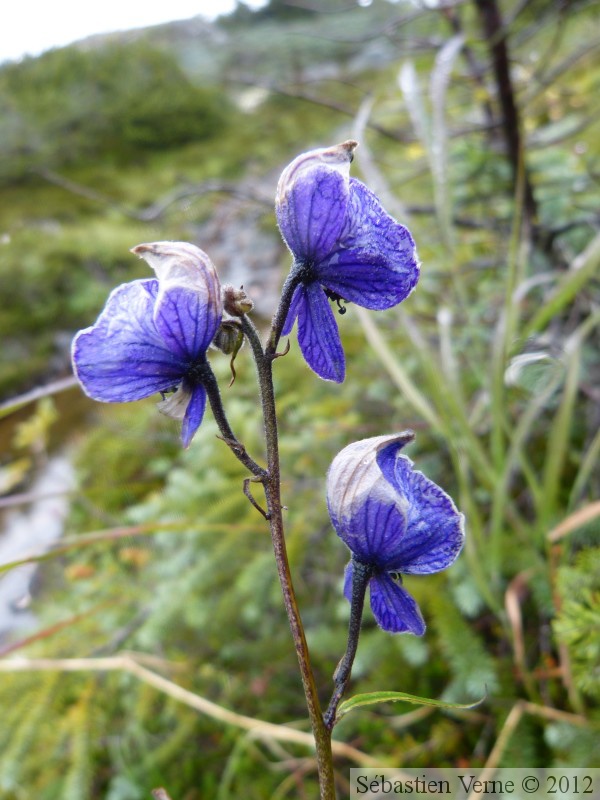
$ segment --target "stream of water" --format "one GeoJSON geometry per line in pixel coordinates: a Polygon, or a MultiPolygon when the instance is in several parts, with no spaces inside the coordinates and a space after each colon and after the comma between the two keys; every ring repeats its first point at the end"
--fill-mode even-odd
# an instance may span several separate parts
{"type": "MultiPolygon", "coordinates": [[[[62,535],[65,521],[69,511],[70,495],[75,485],[75,474],[67,450],[50,456],[33,482],[30,490],[31,502],[24,506],[8,510],[1,519],[2,525],[0,532],[0,564],[5,564],[26,557],[46,552],[62,535]]],[[[9,631],[24,630],[34,625],[35,617],[30,608],[31,587],[39,566],[36,562],[16,567],[0,576],[0,639],[9,631]]]]}

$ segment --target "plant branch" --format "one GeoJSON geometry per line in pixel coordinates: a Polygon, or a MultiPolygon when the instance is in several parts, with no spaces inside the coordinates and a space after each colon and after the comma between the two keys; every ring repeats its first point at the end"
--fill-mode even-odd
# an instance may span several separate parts
{"type": "Polygon", "coordinates": [[[537,218],[537,205],[527,170],[523,160],[523,145],[519,112],[516,101],[510,68],[510,62],[506,36],[500,11],[497,0],[475,0],[475,5],[479,14],[492,61],[492,66],[502,112],[503,130],[508,156],[512,167],[514,187],[518,184],[520,171],[523,170],[523,180],[524,206],[528,219],[532,222],[537,218]]]}
{"type": "Polygon", "coordinates": [[[223,407],[221,395],[216,378],[210,365],[207,361],[203,373],[203,385],[208,397],[212,412],[220,432],[222,440],[226,443],[238,460],[254,475],[262,480],[267,474],[266,470],[257,464],[248,454],[244,446],[236,437],[230,426],[223,407]]]}
{"type": "Polygon", "coordinates": [[[346,651],[339,663],[334,674],[334,691],[324,716],[325,724],[330,731],[336,723],[336,714],[338,706],[347,686],[356,654],[361,627],[366,589],[373,572],[372,567],[359,561],[353,556],[352,561],[353,571],[351,608],[346,651]]]}
{"type": "MultiPolygon", "coordinates": [[[[306,746],[310,748],[314,747],[314,737],[309,733],[281,724],[276,724],[237,713],[184,688],[154,671],[143,666],[140,662],[141,654],[131,655],[126,652],[111,657],[95,658],[65,658],[61,659],[12,657],[8,659],[0,660],[0,673],[45,671],[72,672],[109,672],[120,671],[125,672],[172,698],[223,724],[234,726],[247,731],[253,738],[285,742],[306,746]]],[[[372,767],[379,765],[379,760],[343,742],[333,742],[333,749],[336,754],[361,766],[372,767]]],[[[178,668],[184,665],[169,663],[168,668],[178,668]]]]}
{"type": "Polygon", "coordinates": [[[291,303],[294,292],[301,280],[297,270],[293,266],[283,285],[280,302],[273,319],[265,351],[266,358],[271,361],[276,356],[276,351],[291,303]]]}
{"type": "Polygon", "coordinates": [[[267,516],[270,528],[273,548],[285,607],[298,660],[302,683],[315,742],[321,800],[335,800],[335,791],[331,737],[331,732],[325,725],[310,660],[309,651],[293,584],[287,553],[282,512],[278,428],[272,369],[277,353],[277,347],[296,287],[301,281],[295,264],[284,284],[280,301],[264,349],[254,325],[248,317],[242,317],[242,328],[250,343],[257,369],[265,433],[267,456],[267,473],[262,480],[267,504],[267,516]]]}

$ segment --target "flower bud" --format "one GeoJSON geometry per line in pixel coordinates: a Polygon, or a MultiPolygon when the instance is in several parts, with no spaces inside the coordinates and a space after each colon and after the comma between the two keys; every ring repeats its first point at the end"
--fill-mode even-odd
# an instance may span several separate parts
{"type": "Polygon", "coordinates": [[[236,354],[239,350],[243,342],[243,332],[237,320],[224,320],[221,323],[212,342],[213,346],[225,354],[236,354]]]}
{"type": "Polygon", "coordinates": [[[232,285],[228,284],[222,287],[224,310],[232,316],[240,317],[252,310],[254,306],[253,302],[248,296],[242,287],[235,289],[232,285]]]}

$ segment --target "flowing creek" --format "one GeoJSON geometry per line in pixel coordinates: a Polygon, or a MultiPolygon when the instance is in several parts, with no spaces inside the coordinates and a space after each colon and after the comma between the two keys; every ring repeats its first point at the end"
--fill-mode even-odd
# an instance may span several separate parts
{"type": "MultiPolygon", "coordinates": [[[[66,518],[69,512],[70,496],[75,486],[75,472],[67,450],[51,455],[32,483],[28,495],[32,500],[26,504],[7,510],[2,516],[2,529],[0,533],[0,564],[5,564],[33,555],[38,555],[47,551],[62,535],[66,518]]],[[[29,606],[31,598],[31,587],[40,566],[36,563],[19,565],[0,576],[0,639],[8,632],[32,627],[35,623],[35,617],[29,606]]]]}

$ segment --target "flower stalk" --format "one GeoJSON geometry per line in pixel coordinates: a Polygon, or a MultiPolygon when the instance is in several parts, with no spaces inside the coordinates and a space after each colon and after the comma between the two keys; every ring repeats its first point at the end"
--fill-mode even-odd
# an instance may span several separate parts
{"type": "Polygon", "coordinates": [[[346,651],[339,663],[334,673],[334,690],[324,717],[325,725],[331,731],[335,724],[338,705],[342,698],[349,680],[357,650],[362,620],[366,590],[373,571],[372,565],[360,562],[357,558],[353,556],[352,592],[347,644],[346,651]]]}
{"type": "Polygon", "coordinates": [[[286,317],[295,287],[292,280],[288,280],[285,287],[267,339],[267,347],[263,349],[258,332],[250,319],[246,315],[242,319],[242,327],[251,347],[257,370],[265,434],[267,457],[267,472],[263,479],[272,544],[285,607],[296,652],[304,692],[315,743],[321,800],[335,800],[335,791],[330,730],[324,720],[311,663],[309,650],[297,601],[290,569],[285,538],[281,497],[281,477],[277,417],[272,368],[283,322],[286,317]]]}

